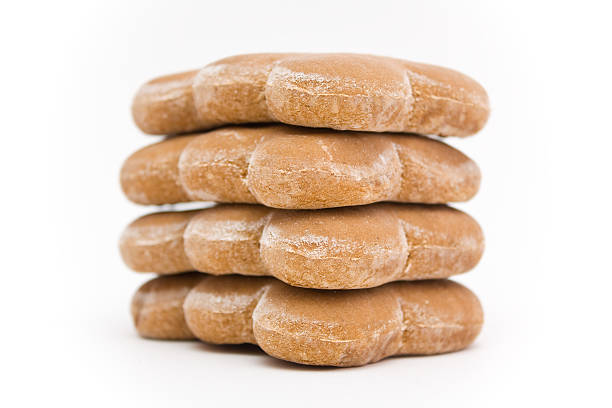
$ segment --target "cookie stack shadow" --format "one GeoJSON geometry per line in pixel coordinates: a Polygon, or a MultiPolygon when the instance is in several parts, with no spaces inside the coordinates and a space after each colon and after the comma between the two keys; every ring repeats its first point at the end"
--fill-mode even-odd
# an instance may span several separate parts
{"type": "Polygon", "coordinates": [[[478,192],[481,172],[472,160],[435,136],[469,136],[482,129],[489,115],[488,96],[482,87],[467,76],[448,69],[383,57],[349,54],[255,54],[226,58],[196,71],[161,77],[147,83],[137,92],[133,105],[134,122],[146,133],[172,135],[131,155],[121,170],[121,187],[131,201],[148,206],[212,200],[218,204],[201,210],[156,212],[137,219],[126,228],[120,239],[121,256],[132,270],[161,275],[145,283],[133,296],[131,312],[139,335],[157,339],[196,339],[215,344],[254,343],[272,357],[308,365],[355,366],[370,363],[392,355],[445,353],[466,348],[478,336],[484,319],[480,303],[470,290],[446,278],[471,270],[480,260],[484,247],[483,233],[474,218],[445,204],[467,201],[478,192]]]}

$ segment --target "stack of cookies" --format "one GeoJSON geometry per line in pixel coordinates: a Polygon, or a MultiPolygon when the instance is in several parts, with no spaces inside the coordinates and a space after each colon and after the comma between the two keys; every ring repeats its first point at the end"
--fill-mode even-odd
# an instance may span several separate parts
{"type": "Polygon", "coordinates": [[[159,212],[140,217],[126,228],[119,244],[124,261],[133,270],[161,275],[144,284],[133,297],[132,313],[138,334],[155,339],[196,339],[215,344],[255,343],[271,356],[298,363],[315,365],[352,366],[367,364],[392,355],[445,353],[465,348],[478,336],[483,320],[481,305],[473,293],[447,277],[469,271],[480,261],[484,246],[483,233],[474,218],[444,203],[466,201],[476,194],[481,179],[478,167],[469,157],[431,136],[469,136],[482,129],[489,114],[488,96],[482,87],[467,76],[448,69],[383,57],[348,54],[260,54],[229,57],[198,70],[154,79],[140,88],[133,102],[134,121],[145,133],[172,135],[131,155],[121,170],[122,189],[131,201],[145,206],[209,200],[220,204],[199,210],[159,212]]]}

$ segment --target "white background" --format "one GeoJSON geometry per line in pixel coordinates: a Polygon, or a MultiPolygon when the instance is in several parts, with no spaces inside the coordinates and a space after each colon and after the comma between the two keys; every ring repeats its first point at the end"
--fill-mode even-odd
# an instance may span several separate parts
{"type": "Polygon", "coordinates": [[[1,158],[2,258],[0,405],[8,407],[41,404],[53,406],[295,406],[338,403],[372,406],[517,406],[579,404],[586,406],[610,406],[612,244],[610,211],[611,120],[610,10],[596,2],[388,1],[306,1],[296,2],[152,2],[146,1],[4,2],[0,13],[2,154],[1,158]],[[141,83],[156,75],[194,68],[235,53],[269,51],[337,51],[374,53],[453,67],[474,77],[488,89],[493,109],[487,128],[472,138],[448,141],[478,161],[484,176],[479,196],[461,207],[476,217],[486,232],[487,250],[477,269],[457,279],[479,294],[485,309],[486,324],[475,344],[464,352],[433,357],[395,358],[357,369],[305,368],[273,360],[253,347],[212,347],[193,342],[157,342],[140,339],[133,330],[128,312],[131,293],[148,277],[128,271],[116,250],[120,232],[133,218],[154,210],[130,204],[121,194],[117,177],[122,162],[132,151],[158,139],[141,134],[132,123],[129,109],[132,96],[141,83]]]}

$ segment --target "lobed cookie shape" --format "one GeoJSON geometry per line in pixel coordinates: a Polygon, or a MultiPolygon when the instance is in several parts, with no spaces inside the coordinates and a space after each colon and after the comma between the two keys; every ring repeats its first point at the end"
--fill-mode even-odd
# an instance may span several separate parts
{"type": "MultiPolygon", "coordinates": [[[[234,276],[215,277],[203,275],[202,279],[185,297],[168,284],[167,277],[156,278],[146,285],[156,282],[161,294],[168,287],[168,298],[173,298],[176,304],[183,303],[183,310],[172,308],[173,315],[161,313],[155,318],[162,326],[175,327],[173,322],[185,320],[188,328],[195,337],[209,343],[224,344],[255,343],[273,357],[302,364],[336,366],[357,366],[378,361],[388,356],[414,354],[423,355],[443,353],[460,350],[472,343],[479,333],[483,322],[482,308],[476,296],[460,284],[447,280],[437,280],[417,282],[397,282],[376,288],[350,291],[322,291],[291,287],[275,279],[234,276]],[[166,319],[173,323],[165,325],[166,319]]],[[[176,332],[159,333],[158,338],[177,338],[184,335],[183,327],[176,327],[176,332]]],[[[136,329],[142,334],[141,321],[135,320],[136,329]]],[[[184,279],[191,285],[191,278],[178,275],[174,279],[184,279]]],[[[135,299],[141,297],[142,288],[135,294],[135,299]]]]}
{"type": "Polygon", "coordinates": [[[188,201],[206,201],[246,203],[260,203],[270,207],[290,209],[313,209],[362,205],[382,201],[437,203],[467,201],[477,193],[480,182],[479,166],[461,152],[439,141],[416,135],[384,134],[341,132],[272,125],[270,126],[228,127],[202,134],[172,138],[139,150],[127,159],[121,171],[121,185],[127,197],[134,202],[141,204],[164,204],[188,201]]]}
{"type": "Polygon", "coordinates": [[[196,270],[217,275],[234,274],[263,276],[273,276],[293,286],[322,289],[350,289],[374,287],[396,280],[416,280],[442,278],[469,271],[479,262],[484,249],[484,238],[478,223],[466,213],[441,205],[435,206],[382,203],[366,206],[340,208],[312,211],[280,210],[253,205],[222,205],[198,211],[156,213],[139,218],[126,228],[120,240],[120,249],[124,260],[129,267],[137,271],[167,274],[196,270]]]}
{"type": "Polygon", "coordinates": [[[188,293],[205,275],[198,273],[188,273],[179,275],[158,277],[149,281],[140,287],[133,297],[131,305],[131,312],[135,327],[141,336],[148,338],[175,340],[182,340],[195,338],[191,331],[187,326],[183,312],[183,304],[188,293]]]}
{"type": "Polygon", "coordinates": [[[156,78],[142,86],[134,98],[132,109],[135,122],[144,132],[154,134],[174,134],[208,129],[227,124],[278,122],[300,126],[378,132],[410,132],[448,136],[466,136],[474,134],[485,125],[490,111],[488,97],[481,85],[465,75],[450,69],[386,57],[354,54],[252,54],[234,56],[217,61],[199,70],[156,78]]]}

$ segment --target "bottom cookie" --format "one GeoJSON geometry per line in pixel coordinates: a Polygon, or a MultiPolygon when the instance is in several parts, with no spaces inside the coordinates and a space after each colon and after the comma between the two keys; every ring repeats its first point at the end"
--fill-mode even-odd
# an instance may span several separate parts
{"type": "Polygon", "coordinates": [[[180,339],[197,338],[208,343],[223,344],[253,343],[259,345],[268,355],[300,364],[335,366],[358,366],[377,361],[389,356],[413,354],[422,355],[443,353],[463,349],[473,342],[479,333],[483,322],[482,308],[476,296],[467,288],[450,280],[435,280],[411,282],[395,282],[376,288],[342,291],[327,291],[292,287],[272,278],[236,276],[212,276],[195,273],[158,277],[144,284],[135,294],[132,304],[132,313],[137,331],[144,337],[163,339],[180,339]]]}

